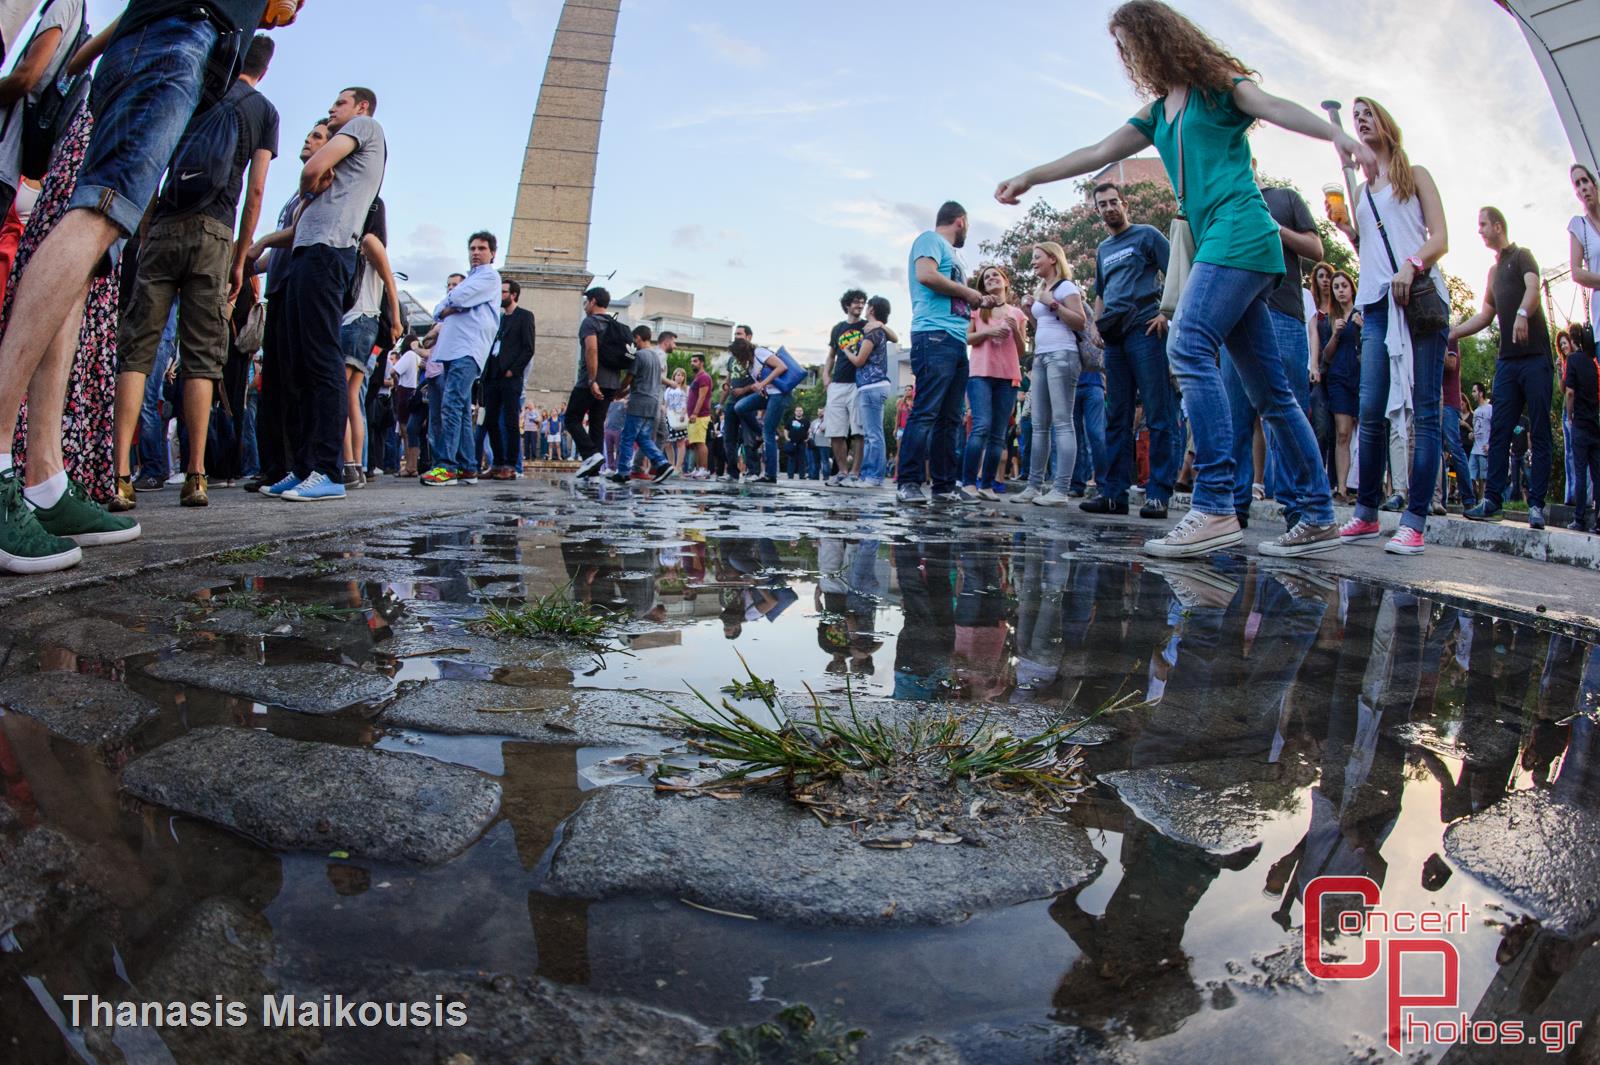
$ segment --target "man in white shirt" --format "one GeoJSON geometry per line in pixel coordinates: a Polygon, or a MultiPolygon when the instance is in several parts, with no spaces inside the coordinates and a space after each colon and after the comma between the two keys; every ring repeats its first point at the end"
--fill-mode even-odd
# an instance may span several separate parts
{"type": "Polygon", "coordinates": [[[502,279],[492,264],[498,251],[495,235],[481,231],[469,238],[468,250],[471,269],[464,280],[450,290],[434,312],[438,322],[429,338],[435,340],[430,361],[440,365],[439,383],[431,395],[439,404],[431,446],[434,468],[421,476],[423,485],[438,487],[477,483],[478,465],[472,409],[472,389],[486,364],[500,324],[502,279]]]}

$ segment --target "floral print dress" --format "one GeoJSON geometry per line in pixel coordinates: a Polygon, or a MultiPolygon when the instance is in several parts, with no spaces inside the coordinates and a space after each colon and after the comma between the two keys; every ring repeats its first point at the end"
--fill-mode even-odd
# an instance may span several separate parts
{"type": "MultiPolygon", "coordinates": [[[[62,427],[63,450],[67,475],[82,484],[90,497],[102,503],[110,499],[114,486],[112,427],[118,357],[117,353],[119,267],[92,282],[86,299],[78,349],[70,377],[62,427]]],[[[0,315],[0,337],[10,316],[16,290],[31,257],[66,212],[93,131],[93,118],[86,104],[80,108],[54,154],[36,206],[19,245],[11,281],[0,315]]],[[[26,466],[27,409],[25,403],[16,428],[13,455],[18,467],[26,466]]]]}

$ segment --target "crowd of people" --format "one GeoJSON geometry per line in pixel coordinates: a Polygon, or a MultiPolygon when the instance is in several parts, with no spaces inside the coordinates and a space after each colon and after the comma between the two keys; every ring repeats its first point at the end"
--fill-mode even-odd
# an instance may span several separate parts
{"type": "MultiPolygon", "coordinates": [[[[1353,105],[1354,135],[1258,86],[1254,71],[1161,0],[1131,0],[1114,11],[1109,26],[1130,79],[1148,104],[1106,138],[999,184],[1000,203],[1156,147],[1183,210],[1170,235],[1134,218],[1117,183],[1092,189],[1104,230],[1092,278],[1077,278],[1060,243],[1038,242],[1027,262],[966,267],[967,211],[949,201],[909,250],[909,363],[916,385],[897,398],[891,300],[850,289],[817,381],[785,348],[759,344],[744,324],[716,367],[701,352],[674,368],[675,334],[619,321],[602,286],[585,291],[574,386],[565,403],[542,410],[525,397],[537,329],[516,281],[498,273],[496,235],[474,232],[426,331],[409,332],[390,259],[382,184],[389,155],[373,89],[346,87],[303,139],[298,188],[259,238],[266,178],[279,150],[279,114],[261,90],[275,51],[266,30],[290,24],[304,0],[132,0],[117,21],[91,36],[81,0],[46,0],[29,41],[9,47],[39,3],[8,4],[0,31],[14,59],[0,91],[8,119],[0,146],[0,279],[7,285],[0,362],[0,417],[18,425],[0,453],[0,570],[33,574],[77,564],[83,548],[138,538],[140,494],[180,480],[180,505],[208,506],[212,478],[291,503],[335,500],[386,471],[438,488],[519,477],[527,460],[576,462],[575,479],[777,481],[780,474],[894,491],[902,506],[1002,501],[1125,515],[1137,484],[1141,518],[1166,520],[1175,495],[1187,494],[1188,513],[1145,548],[1157,557],[1194,557],[1239,543],[1257,500],[1276,500],[1288,528],[1259,547],[1268,556],[1307,557],[1380,536],[1379,511],[1402,512],[1387,551],[1420,554],[1428,519],[1455,500],[1472,520],[1497,521],[1508,498],[1525,499],[1532,528],[1543,528],[1554,448],[1550,412],[1560,351],[1565,471],[1574,529],[1593,529],[1600,437],[1593,321],[1552,336],[1540,305],[1540,268],[1494,206],[1479,211],[1478,234],[1495,256],[1479,313],[1453,324],[1441,261],[1449,247],[1445,208],[1428,169],[1410,162],[1396,119],[1369,96],[1353,105]],[[1367,179],[1324,205],[1367,268],[1334,269],[1304,198],[1258,178],[1248,136],[1258,122],[1334,143],[1343,168],[1367,179]],[[1493,381],[1462,382],[1458,342],[1494,324],[1501,344],[1493,381]],[[167,476],[168,423],[174,423],[180,473],[167,476]],[[1355,504],[1340,525],[1333,504],[1355,504]]],[[[1586,290],[1600,289],[1600,188],[1581,164],[1570,173],[1582,210],[1569,227],[1573,279],[1586,290]]]]}

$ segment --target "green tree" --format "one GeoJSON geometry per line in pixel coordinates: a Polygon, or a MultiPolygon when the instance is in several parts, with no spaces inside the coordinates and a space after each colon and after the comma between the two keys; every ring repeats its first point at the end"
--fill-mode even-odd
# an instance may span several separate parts
{"type": "MultiPolygon", "coordinates": [[[[1060,211],[1042,200],[1033,206],[1022,219],[995,241],[986,241],[980,246],[984,263],[996,262],[1011,267],[1017,293],[1031,291],[1036,281],[1031,268],[1031,248],[1036,243],[1054,241],[1062,245],[1073,272],[1073,279],[1092,296],[1097,246],[1109,235],[1091,203],[1082,202],[1060,211]]],[[[1149,224],[1166,233],[1178,209],[1171,187],[1153,182],[1142,182],[1124,186],[1122,193],[1130,221],[1149,224]]],[[[1093,185],[1083,181],[1076,188],[1086,198],[1093,185]]]]}

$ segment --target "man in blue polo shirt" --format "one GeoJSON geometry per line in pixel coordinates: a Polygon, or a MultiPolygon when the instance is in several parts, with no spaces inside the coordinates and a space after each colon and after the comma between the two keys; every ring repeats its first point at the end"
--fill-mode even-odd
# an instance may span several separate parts
{"type": "Polygon", "coordinates": [[[897,476],[897,501],[905,506],[926,504],[922,486],[926,466],[936,502],[957,503],[966,498],[956,489],[958,432],[962,417],[968,374],[967,335],[971,309],[996,306],[997,301],[965,284],[965,268],[955,251],[965,245],[968,228],[967,211],[953,200],[940,207],[934,229],[920,235],[911,248],[908,272],[912,305],[911,364],[917,387],[917,402],[907,422],[900,445],[897,476]]]}

